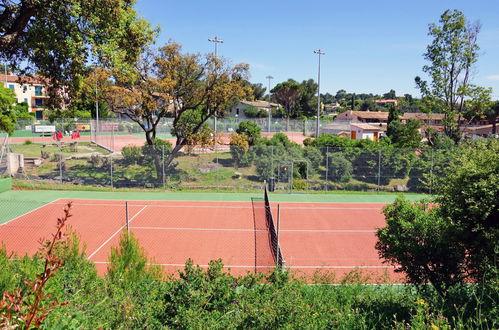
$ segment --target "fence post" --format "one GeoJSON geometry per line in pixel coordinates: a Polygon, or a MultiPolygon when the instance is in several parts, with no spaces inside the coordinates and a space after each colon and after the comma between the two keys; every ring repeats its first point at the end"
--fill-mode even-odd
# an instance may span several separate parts
{"type": "Polygon", "coordinates": [[[381,148],[378,152],[378,179],[377,181],[378,191],[380,191],[380,186],[381,170],[381,148]]]}
{"type": "MultiPolygon", "coordinates": [[[[272,145],[271,148],[271,176],[274,176],[275,175],[274,170],[274,149],[272,145]]],[[[279,181],[279,176],[278,174],[278,180],[276,181],[279,181]]]]}
{"type": "Polygon", "coordinates": [[[326,180],[325,187],[325,191],[328,191],[328,176],[329,166],[329,162],[328,147],[326,147],[326,169],[325,182],[326,180]]]}
{"type": "MultiPolygon", "coordinates": [[[[215,130],[215,150],[216,168],[216,182],[217,192],[219,189],[219,168],[218,151],[217,145],[218,139],[216,129],[215,130]]],[[[216,116],[215,119],[216,120],[216,116]]],[[[216,125],[216,121],[215,122],[216,125]]]]}
{"type": "Polygon", "coordinates": [[[60,183],[63,184],[63,172],[62,168],[63,164],[63,156],[61,151],[59,154],[59,169],[60,179],[60,183]]]}
{"type": "Polygon", "coordinates": [[[432,147],[431,152],[431,159],[430,176],[430,186],[429,190],[430,196],[432,193],[433,180],[433,176],[434,158],[434,150],[432,147]]]}
{"type": "Polygon", "coordinates": [[[110,181],[112,191],[114,189],[113,178],[113,157],[111,153],[110,158],[110,181]]]}
{"type": "Polygon", "coordinates": [[[165,160],[164,145],[162,145],[162,174],[163,188],[165,191],[166,187],[165,168],[165,160]]]}

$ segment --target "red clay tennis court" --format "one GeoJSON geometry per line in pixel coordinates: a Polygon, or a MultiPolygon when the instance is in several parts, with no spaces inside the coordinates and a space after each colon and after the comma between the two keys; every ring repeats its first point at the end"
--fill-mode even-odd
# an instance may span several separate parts
{"type": "MultiPolygon", "coordinates": [[[[265,221],[263,202],[133,201],[128,201],[128,226],[155,264],[160,264],[168,274],[182,268],[188,258],[205,268],[211,260],[221,258],[225,266],[235,275],[267,271],[273,269],[275,262],[269,229],[265,221]]],[[[375,229],[384,225],[384,216],[380,213],[384,204],[290,203],[280,203],[280,216],[279,241],[286,268],[297,274],[310,275],[319,270],[335,272],[338,276],[358,268],[378,276],[386,272],[393,276],[393,267],[382,264],[375,249],[375,229]]],[[[90,200],[72,200],[73,204],[69,224],[80,236],[85,245],[88,258],[96,264],[100,273],[105,272],[111,247],[117,246],[121,234],[126,228],[127,213],[124,201],[90,200]]],[[[62,216],[62,210],[68,201],[60,199],[10,221],[0,226],[0,241],[4,242],[8,250],[20,255],[36,253],[40,239],[49,238],[54,229],[57,217],[62,216]]],[[[276,204],[271,204],[275,223],[277,218],[276,204]]]]}

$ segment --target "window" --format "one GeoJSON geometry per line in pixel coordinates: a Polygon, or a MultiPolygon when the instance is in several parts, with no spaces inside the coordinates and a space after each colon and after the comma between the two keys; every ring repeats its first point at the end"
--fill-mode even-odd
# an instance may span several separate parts
{"type": "Polygon", "coordinates": [[[43,111],[36,111],[36,119],[38,120],[42,120],[43,118],[43,111]]]}
{"type": "Polygon", "coordinates": [[[13,84],[9,84],[9,89],[14,89],[15,88],[13,84]]]}
{"type": "Polygon", "coordinates": [[[236,116],[239,116],[239,108],[236,108],[236,116]]]}
{"type": "Polygon", "coordinates": [[[26,98],[24,98],[24,102],[27,103],[28,103],[28,99],[26,98]]]}
{"type": "Polygon", "coordinates": [[[26,86],[25,84],[23,87],[23,93],[26,93],[28,88],[27,84],[26,86]]]}
{"type": "Polygon", "coordinates": [[[43,106],[43,100],[41,99],[35,99],[35,105],[38,106],[43,106]]]}
{"type": "Polygon", "coordinates": [[[42,86],[35,86],[35,95],[37,96],[41,96],[42,94],[42,86]]]}

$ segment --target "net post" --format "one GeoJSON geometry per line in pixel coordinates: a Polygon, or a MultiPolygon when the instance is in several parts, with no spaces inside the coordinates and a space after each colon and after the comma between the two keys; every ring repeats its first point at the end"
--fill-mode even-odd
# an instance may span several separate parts
{"type": "Polygon", "coordinates": [[[129,233],[129,218],[128,205],[128,201],[125,201],[125,205],[126,217],[126,225],[127,233],[129,233]]]}
{"type": "Polygon", "coordinates": [[[279,240],[280,230],[280,204],[278,204],[277,207],[277,224],[276,235],[277,239],[276,246],[276,257],[277,255],[276,262],[276,266],[279,267],[280,267],[281,260],[280,256],[281,257],[279,252],[280,252],[279,240]]]}

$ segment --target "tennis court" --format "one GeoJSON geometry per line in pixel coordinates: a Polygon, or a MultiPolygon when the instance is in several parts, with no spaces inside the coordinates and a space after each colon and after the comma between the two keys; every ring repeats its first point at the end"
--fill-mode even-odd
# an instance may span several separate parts
{"type": "MultiPolygon", "coordinates": [[[[73,206],[69,223],[80,236],[85,245],[88,258],[96,264],[100,273],[105,272],[111,247],[117,246],[121,233],[125,230],[128,216],[128,228],[138,239],[153,262],[162,266],[168,274],[182,268],[188,258],[205,268],[211,260],[221,258],[234,275],[270,271],[276,264],[275,241],[266,218],[263,200],[254,199],[245,201],[127,201],[128,209],[123,200],[95,200],[71,199],[73,206]]],[[[375,249],[375,229],[384,225],[384,216],[380,213],[384,203],[316,203],[280,202],[279,245],[285,267],[298,274],[311,275],[318,270],[335,272],[339,276],[358,268],[378,277],[387,272],[393,276],[393,267],[382,264],[375,249]]],[[[8,251],[13,251],[19,255],[36,253],[41,238],[49,238],[54,229],[56,218],[62,215],[62,209],[70,199],[58,199],[14,219],[0,226],[0,241],[4,242],[8,251]]],[[[272,203],[273,225],[277,227],[277,203],[272,203]]]]}

